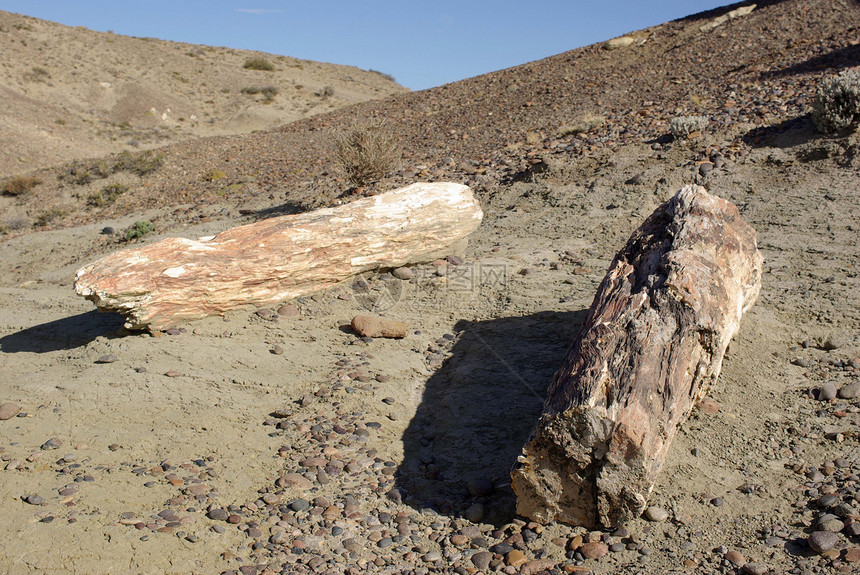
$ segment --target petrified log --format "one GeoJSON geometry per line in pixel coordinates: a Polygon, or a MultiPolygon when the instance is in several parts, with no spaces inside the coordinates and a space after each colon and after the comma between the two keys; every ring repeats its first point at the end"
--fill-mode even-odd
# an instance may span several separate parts
{"type": "Polygon", "coordinates": [[[614,527],[642,513],[671,443],[681,425],[718,376],[726,348],[739,327],[741,316],[754,302],[760,290],[762,258],[757,249],[755,233],[730,202],[710,195],[699,186],[686,186],[650,216],[615,257],[593,301],[584,324],[549,388],[543,412],[512,473],[518,513],[540,522],[559,521],[589,527],[614,527]]]}
{"type": "Polygon", "coordinates": [[[118,251],[76,271],[75,291],[95,303],[101,311],[116,311],[126,316],[128,329],[164,329],[182,321],[205,317],[249,305],[261,306],[300,296],[335,285],[361,272],[435,260],[463,249],[467,236],[479,226],[483,214],[469,187],[451,183],[416,183],[404,188],[334,207],[301,214],[277,217],[230,229],[198,240],[171,237],[146,246],[118,251]]]}

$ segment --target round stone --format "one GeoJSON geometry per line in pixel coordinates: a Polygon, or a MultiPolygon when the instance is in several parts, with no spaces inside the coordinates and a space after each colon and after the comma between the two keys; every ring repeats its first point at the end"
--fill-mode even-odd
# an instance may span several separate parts
{"type": "Polygon", "coordinates": [[[815,531],[808,537],[807,541],[810,548],[814,551],[819,554],[825,553],[834,547],[839,540],[839,536],[835,533],[827,531],[815,531]]]}
{"type": "Polygon", "coordinates": [[[742,572],[748,575],[765,575],[769,570],[768,566],[764,564],[760,563],[752,563],[747,563],[742,567],[742,572]]]}
{"type": "Polygon", "coordinates": [[[836,397],[837,393],[837,389],[835,385],[831,382],[826,382],[820,387],[818,395],[818,399],[822,401],[827,401],[832,399],[836,397]]]}
{"type": "Polygon", "coordinates": [[[20,407],[14,403],[8,402],[6,403],[0,404],[0,420],[7,420],[11,418],[16,416],[20,411],[20,407]]]}
{"type": "Polygon", "coordinates": [[[474,497],[478,497],[487,496],[493,493],[494,489],[494,485],[489,480],[483,479],[475,479],[467,482],[467,490],[470,495],[474,497]]]}
{"type": "Polygon", "coordinates": [[[493,557],[493,554],[487,551],[481,551],[476,553],[471,556],[471,560],[475,567],[480,570],[483,571],[487,570],[491,561],[493,557]]]}
{"type": "Polygon", "coordinates": [[[664,508],[657,506],[649,506],[644,513],[645,517],[648,521],[657,522],[663,522],[667,520],[670,514],[664,508]]]}
{"type": "Polygon", "coordinates": [[[860,382],[853,382],[855,383],[848,384],[839,389],[838,393],[838,397],[842,399],[852,399],[860,397],[860,382]]]}
{"type": "Polygon", "coordinates": [[[577,550],[587,559],[599,559],[605,556],[609,552],[609,548],[605,543],[597,541],[599,542],[593,542],[585,543],[577,550]]]}

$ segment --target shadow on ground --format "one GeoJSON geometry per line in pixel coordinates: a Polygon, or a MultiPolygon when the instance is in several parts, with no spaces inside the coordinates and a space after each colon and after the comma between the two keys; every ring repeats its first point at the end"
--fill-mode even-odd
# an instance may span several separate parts
{"type": "Polygon", "coordinates": [[[94,310],[85,313],[34,326],[0,338],[0,350],[4,353],[18,353],[22,352],[41,353],[72,349],[86,345],[98,337],[103,335],[110,336],[114,335],[124,326],[124,319],[121,315],[113,313],[101,313],[94,310]]]}
{"type": "Polygon", "coordinates": [[[483,521],[500,524],[510,519],[514,511],[514,500],[509,473],[540,414],[547,387],[584,320],[586,310],[567,312],[542,312],[530,316],[503,318],[477,322],[460,321],[456,326],[456,342],[450,350],[451,355],[428,381],[416,415],[404,433],[404,460],[398,470],[396,487],[407,504],[419,510],[430,509],[445,515],[464,516],[484,512],[483,521]]]}

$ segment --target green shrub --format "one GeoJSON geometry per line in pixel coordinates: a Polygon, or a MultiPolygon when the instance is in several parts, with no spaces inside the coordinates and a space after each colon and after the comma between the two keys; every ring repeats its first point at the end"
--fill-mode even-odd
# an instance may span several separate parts
{"type": "Polygon", "coordinates": [[[263,71],[274,71],[275,69],[274,65],[266,58],[257,56],[246,59],[246,60],[243,66],[246,69],[258,70],[263,71]]]}
{"type": "Polygon", "coordinates": [[[113,204],[120,195],[128,191],[128,187],[121,184],[111,184],[92,194],[88,198],[87,205],[93,207],[105,207],[113,204]]]}
{"type": "Polygon", "coordinates": [[[339,167],[346,179],[355,186],[363,186],[378,180],[382,178],[396,167],[399,162],[401,153],[398,140],[386,130],[382,123],[374,126],[355,127],[345,132],[339,134],[334,138],[335,157],[339,167]]]}
{"type": "Polygon", "coordinates": [[[132,226],[127,229],[124,237],[128,241],[141,238],[154,231],[154,227],[152,223],[147,221],[137,221],[132,226]]]}
{"type": "Polygon", "coordinates": [[[824,79],[819,86],[812,104],[813,109],[812,118],[816,126],[822,133],[829,134],[839,132],[848,128],[855,128],[860,120],[860,72],[852,70],[845,70],[837,76],[824,79]]]}
{"type": "Polygon", "coordinates": [[[699,132],[704,130],[709,124],[709,119],[704,116],[682,116],[673,118],[670,122],[670,129],[672,134],[675,138],[682,139],[687,137],[694,132],[699,132]]]}
{"type": "Polygon", "coordinates": [[[2,191],[4,194],[14,196],[22,195],[41,183],[41,180],[32,176],[13,176],[4,181],[2,191]]]}
{"type": "Polygon", "coordinates": [[[203,180],[209,182],[217,181],[226,177],[226,173],[222,170],[218,169],[213,169],[205,174],[203,177],[203,180]]]}

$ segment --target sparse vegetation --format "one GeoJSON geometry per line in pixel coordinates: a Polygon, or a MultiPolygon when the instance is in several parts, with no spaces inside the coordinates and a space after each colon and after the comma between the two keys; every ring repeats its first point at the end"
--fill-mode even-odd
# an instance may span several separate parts
{"type": "Polygon", "coordinates": [[[315,93],[316,95],[324,99],[334,96],[335,92],[334,88],[331,86],[325,86],[315,93]]]}
{"type": "Polygon", "coordinates": [[[51,208],[40,214],[34,221],[34,225],[38,227],[44,227],[48,225],[56,219],[66,215],[66,211],[59,208],[51,208]]]}
{"type": "Polygon", "coordinates": [[[226,177],[226,173],[219,169],[213,169],[205,174],[203,177],[203,180],[209,182],[216,181],[222,179],[226,177]]]}
{"type": "Polygon", "coordinates": [[[152,151],[147,151],[139,153],[123,152],[111,159],[87,163],[75,161],[70,164],[64,176],[72,183],[78,185],[84,185],[96,179],[102,179],[121,171],[125,171],[141,176],[147,175],[158,169],[163,163],[164,159],[163,155],[152,151]]]}
{"type": "Polygon", "coordinates": [[[275,69],[274,65],[267,59],[263,57],[258,56],[246,59],[246,60],[243,66],[246,69],[258,70],[263,71],[274,71],[275,69]]]}
{"type": "Polygon", "coordinates": [[[812,118],[819,131],[826,134],[833,134],[850,128],[855,130],[860,120],[860,72],[855,70],[845,70],[837,76],[824,79],[819,85],[812,105],[813,109],[812,118]]]}
{"type": "Polygon", "coordinates": [[[154,227],[152,223],[147,221],[136,221],[132,226],[127,229],[124,236],[127,241],[130,241],[141,238],[154,231],[154,227]]]}
{"type": "Polygon", "coordinates": [[[682,116],[673,118],[670,122],[670,130],[673,136],[678,139],[684,139],[690,136],[691,133],[703,131],[709,124],[709,119],[704,116],[682,116]]]}
{"type": "Polygon", "coordinates": [[[389,74],[374,69],[370,69],[367,71],[374,73],[375,73],[392,82],[396,83],[395,77],[389,74]]]}
{"type": "Polygon", "coordinates": [[[354,127],[346,132],[337,135],[334,140],[335,156],[339,167],[346,179],[355,186],[364,186],[382,178],[396,167],[400,160],[401,152],[398,140],[381,123],[373,126],[354,127]]]}
{"type": "Polygon", "coordinates": [[[27,226],[27,220],[23,217],[16,214],[5,218],[0,225],[0,234],[8,234],[11,232],[23,229],[27,226]]]}
{"type": "Polygon", "coordinates": [[[112,184],[102,188],[101,190],[90,195],[87,200],[87,205],[93,207],[105,207],[113,204],[120,195],[128,191],[128,187],[121,184],[112,184]]]}
{"type": "Polygon", "coordinates": [[[13,196],[18,196],[26,193],[42,182],[40,179],[32,176],[14,176],[7,179],[3,182],[2,189],[3,194],[13,196]]]}
{"type": "Polygon", "coordinates": [[[251,95],[262,94],[264,97],[264,102],[269,103],[273,101],[275,97],[279,92],[278,88],[274,86],[267,86],[263,87],[246,87],[241,89],[241,93],[251,95]]]}
{"type": "Polygon", "coordinates": [[[578,118],[573,124],[562,126],[559,130],[559,137],[565,137],[581,133],[587,133],[602,126],[605,122],[605,120],[602,116],[589,112],[578,118]]]}

